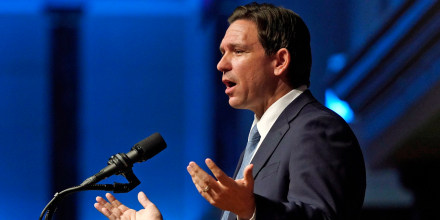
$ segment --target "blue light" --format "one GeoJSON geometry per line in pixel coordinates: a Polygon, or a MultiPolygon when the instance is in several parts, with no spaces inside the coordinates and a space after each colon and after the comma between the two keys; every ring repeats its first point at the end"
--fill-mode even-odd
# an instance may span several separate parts
{"type": "Polygon", "coordinates": [[[347,61],[347,59],[346,55],[342,53],[337,53],[339,54],[335,54],[330,57],[327,62],[327,67],[329,71],[333,73],[337,73],[341,71],[346,65],[347,61]]]}
{"type": "Polygon", "coordinates": [[[348,123],[352,122],[354,118],[354,113],[352,109],[350,107],[348,103],[338,98],[336,94],[330,89],[327,89],[325,93],[325,105],[329,108],[334,111],[338,114],[348,123]]]}

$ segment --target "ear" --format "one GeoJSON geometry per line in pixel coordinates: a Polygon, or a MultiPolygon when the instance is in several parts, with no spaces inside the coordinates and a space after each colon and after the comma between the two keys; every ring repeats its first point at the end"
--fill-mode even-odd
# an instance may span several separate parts
{"type": "Polygon", "coordinates": [[[274,55],[274,59],[275,65],[274,74],[277,76],[281,76],[288,72],[287,71],[287,70],[291,60],[291,57],[289,51],[285,48],[280,48],[274,55]]]}

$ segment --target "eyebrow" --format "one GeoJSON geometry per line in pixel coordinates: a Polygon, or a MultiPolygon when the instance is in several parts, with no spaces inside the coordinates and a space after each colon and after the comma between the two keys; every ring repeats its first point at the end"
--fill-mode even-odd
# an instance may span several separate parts
{"type": "MultiPolygon", "coordinates": [[[[226,47],[229,48],[227,47],[231,48],[235,48],[240,47],[244,49],[248,49],[247,48],[244,44],[235,43],[231,43],[233,44],[227,44],[226,47]]],[[[220,45],[219,48],[220,52],[223,52],[222,48],[220,45]]]]}

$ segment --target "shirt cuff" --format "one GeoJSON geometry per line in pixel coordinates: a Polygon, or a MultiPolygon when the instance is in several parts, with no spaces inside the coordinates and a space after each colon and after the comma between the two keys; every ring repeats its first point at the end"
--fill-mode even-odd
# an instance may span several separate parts
{"type": "MultiPolygon", "coordinates": [[[[255,220],[256,218],[256,210],[255,208],[252,216],[249,220],[255,220]]],[[[237,215],[237,220],[243,220],[241,219],[240,219],[237,215]]]]}

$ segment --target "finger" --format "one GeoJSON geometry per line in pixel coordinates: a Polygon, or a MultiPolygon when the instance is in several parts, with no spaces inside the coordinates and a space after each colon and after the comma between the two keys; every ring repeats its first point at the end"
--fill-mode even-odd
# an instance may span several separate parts
{"type": "Polygon", "coordinates": [[[216,182],[212,176],[211,176],[207,173],[195,163],[191,161],[187,168],[188,171],[191,176],[194,183],[198,189],[201,189],[207,186],[208,185],[209,187],[211,182],[216,182]]]}
{"type": "Polygon", "coordinates": [[[107,204],[107,201],[103,198],[101,196],[97,196],[96,198],[96,202],[101,204],[104,205],[105,205],[106,202],[107,204]]]}
{"type": "Polygon", "coordinates": [[[226,175],[211,159],[207,158],[205,161],[206,164],[218,181],[224,184],[230,183],[233,179],[226,175]]]}
{"type": "Polygon", "coordinates": [[[102,197],[96,198],[97,202],[94,205],[94,206],[98,211],[111,220],[117,219],[116,218],[113,214],[112,216],[112,212],[111,212],[103,205],[102,201],[106,202],[102,197]]]}
{"type": "Polygon", "coordinates": [[[110,193],[106,193],[106,196],[109,201],[113,207],[117,208],[123,211],[127,210],[129,208],[124,205],[118,200],[110,193]]]}
{"type": "MultiPolygon", "coordinates": [[[[110,214],[108,213],[104,213],[102,210],[102,208],[104,208],[109,212],[108,210],[114,209],[112,208],[114,207],[103,198],[99,196],[95,198],[97,199],[96,200],[99,205],[99,209],[97,208],[100,212],[108,217],[111,213],[110,214]]],[[[95,207],[96,209],[96,205],[95,203],[95,207]]]]}
{"type": "Polygon", "coordinates": [[[196,179],[198,179],[198,176],[196,176],[196,171],[195,171],[198,167],[198,165],[196,163],[192,162],[191,161],[187,167],[187,170],[191,177],[194,184],[196,188],[199,193],[202,193],[202,189],[201,188],[197,183],[196,179]]]}
{"type": "Polygon", "coordinates": [[[107,212],[109,211],[101,204],[97,202],[97,203],[94,204],[94,207],[100,212],[107,217],[111,216],[109,215],[111,214],[107,212]]]}
{"type": "Polygon", "coordinates": [[[121,205],[123,203],[121,203],[110,193],[106,193],[106,195],[105,195],[107,199],[112,205],[112,206],[117,207],[121,205]]]}
{"type": "Polygon", "coordinates": [[[254,183],[253,172],[253,164],[250,164],[246,166],[244,170],[244,179],[245,185],[250,186],[248,185],[252,185],[252,188],[254,183]]]}
{"type": "Polygon", "coordinates": [[[198,191],[205,199],[209,201],[212,200],[211,196],[210,194],[214,192],[218,188],[218,184],[216,180],[211,176],[208,174],[195,163],[194,162],[190,162],[190,163],[187,168],[187,169],[191,176],[194,184],[198,191]]]}
{"type": "Polygon", "coordinates": [[[197,175],[199,176],[202,175],[206,175],[204,174],[208,175],[207,173],[194,162],[191,161],[188,166],[187,168],[188,172],[192,175],[191,176],[197,175]]]}
{"type": "Polygon", "coordinates": [[[116,215],[120,215],[124,212],[129,209],[129,208],[124,205],[119,201],[110,193],[106,193],[106,196],[111,205],[111,207],[108,207],[108,205],[105,207],[108,209],[113,213],[116,215]]]}
{"type": "Polygon", "coordinates": [[[99,204],[97,203],[95,203],[95,208],[110,220],[115,220],[118,218],[114,215],[112,215],[112,214],[107,208],[103,207],[102,208],[96,207],[96,204],[99,204]]]}
{"type": "Polygon", "coordinates": [[[141,191],[141,192],[138,193],[138,200],[143,207],[146,208],[148,207],[146,206],[149,206],[153,204],[148,198],[145,194],[145,193],[141,191]]]}

